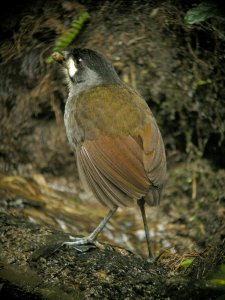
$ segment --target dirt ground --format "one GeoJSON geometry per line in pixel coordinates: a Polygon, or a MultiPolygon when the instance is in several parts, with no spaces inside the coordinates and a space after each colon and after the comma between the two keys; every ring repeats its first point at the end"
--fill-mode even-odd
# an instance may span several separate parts
{"type": "MultiPolygon", "coordinates": [[[[70,47],[89,47],[105,54],[112,62],[123,81],[139,91],[152,109],[161,130],[166,148],[168,168],[168,176],[160,206],[147,209],[150,231],[155,254],[160,257],[161,262],[173,272],[179,272],[182,268],[179,264],[189,258],[196,258],[208,248],[223,240],[225,236],[225,147],[224,64],[225,60],[224,43],[224,16],[191,26],[184,23],[184,16],[193,3],[188,1],[132,1],[125,5],[123,1],[100,1],[97,6],[93,1],[46,1],[38,0],[17,4],[13,10],[8,6],[2,17],[0,29],[1,34],[0,55],[0,182],[1,210],[25,216],[33,223],[53,227],[73,235],[85,235],[91,232],[106,213],[107,209],[103,207],[90,195],[85,193],[77,175],[75,158],[68,145],[63,122],[64,105],[67,95],[67,88],[60,71],[54,63],[45,64],[47,57],[51,54],[56,38],[67,31],[72,20],[76,18],[84,11],[89,11],[90,18],[70,47]]],[[[100,240],[125,248],[142,257],[146,257],[147,251],[141,217],[137,207],[126,209],[120,209],[100,236],[100,240]]],[[[218,264],[223,262],[222,256],[218,264]]]]}

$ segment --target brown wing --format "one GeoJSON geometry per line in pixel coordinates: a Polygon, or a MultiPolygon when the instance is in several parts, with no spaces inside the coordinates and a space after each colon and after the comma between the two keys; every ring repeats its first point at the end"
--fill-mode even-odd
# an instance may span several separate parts
{"type": "Polygon", "coordinates": [[[144,196],[149,204],[156,204],[159,200],[160,189],[165,177],[165,155],[164,148],[161,136],[155,121],[151,117],[151,122],[147,123],[144,127],[139,129],[134,136],[122,136],[118,137],[103,135],[99,135],[93,140],[86,140],[77,150],[77,159],[80,176],[82,180],[94,193],[98,200],[110,207],[114,205],[123,206],[129,206],[134,204],[134,201],[144,196]]]}
{"type": "Polygon", "coordinates": [[[81,93],[76,97],[72,103],[76,109],[71,110],[71,115],[67,116],[69,125],[77,130],[73,131],[69,130],[68,135],[72,145],[76,143],[76,149],[79,172],[81,179],[85,185],[91,189],[98,200],[110,207],[114,205],[123,206],[127,206],[132,205],[134,201],[144,196],[149,204],[154,204],[158,203],[161,189],[165,176],[166,163],[164,147],[160,133],[153,116],[146,103],[137,93],[123,86],[99,86],[81,93]]]}
{"type": "Polygon", "coordinates": [[[141,131],[140,136],[142,140],[143,146],[143,159],[144,167],[146,171],[148,177],[151,183],[148,193],[144,197],[146,201],[149,205],[155,205],[159,204],[161,191],[166,178],[166,160],[164,144],[162,138],[161,134],[154,119],[151,123],[147,123],[141,131]]]}

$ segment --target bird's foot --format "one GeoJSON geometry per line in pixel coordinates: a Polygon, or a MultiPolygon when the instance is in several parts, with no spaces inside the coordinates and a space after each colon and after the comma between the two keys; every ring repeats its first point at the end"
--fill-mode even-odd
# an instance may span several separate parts
{"type": "Polygon", "coordinates": [[[70,241],[64,241],[62,244],[62,246],[65,245],[73,246],[76,250],[83,253],[84,252],[86,252],[91,249],[96,247],[100,248],[100,244],[94,239],[90,236],[81,238],[77,237],[69,236],[70,241]]]}

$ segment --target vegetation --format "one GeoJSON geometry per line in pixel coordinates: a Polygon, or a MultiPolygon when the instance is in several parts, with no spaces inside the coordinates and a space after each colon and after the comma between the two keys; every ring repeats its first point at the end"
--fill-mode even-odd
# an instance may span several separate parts
{"type": "MultiPolygon", "coordinates": [[[[56,39],[55,45],[52,52],[65,50],[64,49],[68,46],[69,46],[79,33],[81,30],[84,24],[90,17],[88,13],[89,12],[83,12],[78,18],[77,20],[73,20],[71,24],[69,29],[61,36],[56,39]]],[[[51,56],[50,56],[46,59],[46,63],[50,63],[53,60],[51,56]]]]}

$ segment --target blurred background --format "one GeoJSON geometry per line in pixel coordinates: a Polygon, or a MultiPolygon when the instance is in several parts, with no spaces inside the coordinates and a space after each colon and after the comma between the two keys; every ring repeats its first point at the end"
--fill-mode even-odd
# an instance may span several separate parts
{"type": "MultiPolygon", "coordinates": [[[[92,231],[105,215],[107,209],[93,199],[92,195],[85,193],[78,178],[74,153],[69,149],[63,122],[64,107],[68,91],[61,72],[49,57],[54,50],[69,47],[87,47],[103,53],[113,64],[123,81],[139,91],[152,109],[162,133],[166,148],[168,164],[168,176],[160,206],[156,208],[148,207],[147,211],[151,237],[154,242],[154,250],[157,255],[166,250],[175,255],[195,254],[203,249],[209,244],[225,236],[225,96],[225,25],[224,12],[219,2],[187,1],[120,1],[82,1],[38,0],[36,1],[8,1],[5,8],[1,10],[0,43],[0,210],[11,214],[25,216],[32,222],[54,227],[74,235],[86,235],[92,231]]],[[[126,209],[119,209],[99,238],[141,255],[147,255],[147,250],[142,222],[138,207],[126,209]]]]}

